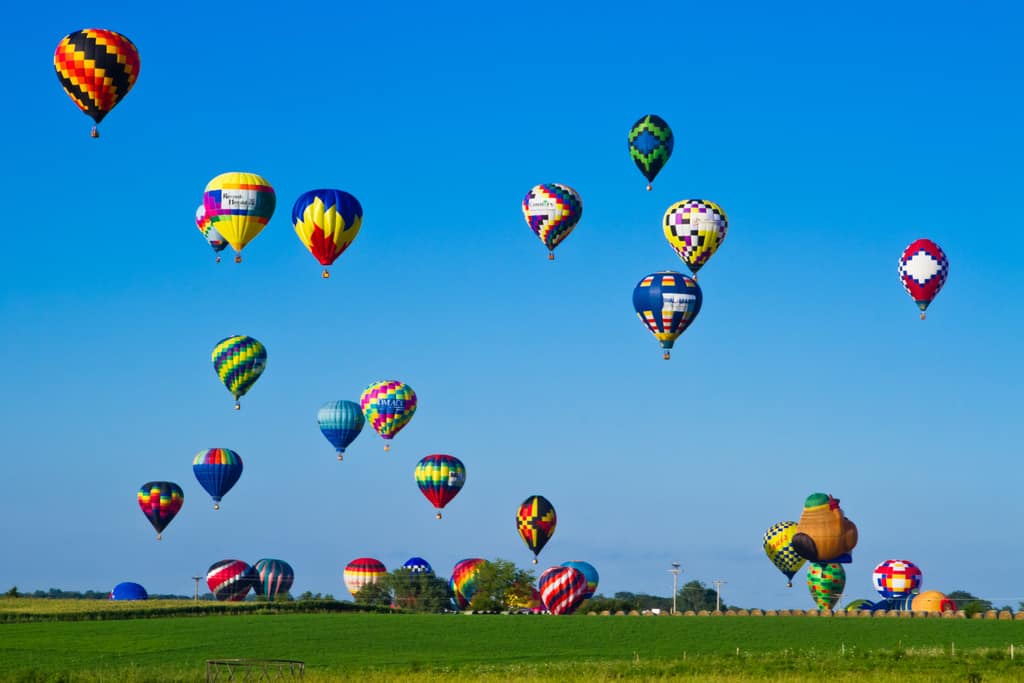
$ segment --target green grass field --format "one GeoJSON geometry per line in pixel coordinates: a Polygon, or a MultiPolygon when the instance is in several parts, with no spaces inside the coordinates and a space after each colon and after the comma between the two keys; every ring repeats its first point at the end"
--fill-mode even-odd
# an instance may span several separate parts
{"type": "MultiPolygon", "coordinates": [[[[908,681],[956,680],[967,681],[1024,680],[1024,622],[983,620],[817,618],[795,617],[640,617],[375,614],[350,612],[211,615],[0,624],[0,679],[20,681],[205,681],[205,660],[217,658],[280,658],[306,661],[306,680],[498,680],[521,679],[561,681],[679,678],[712,681],[766,680],[807,681],[822,679],[908,681]],[[1021,657],[1010,659],[1010,644],[1021,657]]],[[[124,607],[89,601],[17,601],[0,602],[0,614],[10,610],[63,612],[88,607],[99,613],[124,607]]]]}

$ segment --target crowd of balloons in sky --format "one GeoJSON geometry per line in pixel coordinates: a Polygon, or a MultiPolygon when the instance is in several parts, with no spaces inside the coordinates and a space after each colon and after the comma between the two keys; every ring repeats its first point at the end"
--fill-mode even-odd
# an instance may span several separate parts
{"type": "MultiPolygon", "coordinates": [[[[642,276],[632,292],[635,314],[660,343],[666,361],[676,340],[695,321],[703,302],[697,275],[721,246],[728,232],[728,217],[722,206],[712,200],[689,198],[674,203],[665,210],[662,227],[666,241],[691,272],[661,271],[642,276]]],[[[857,540],[856,527],[844,517],[834,497],[816,493],[808,498],[800,522],[779,522],[765,533],[764,548],[770,560],[789,578],[809,559],[808,583],[813,599],[824,609],[833,607],[845,584],[843,565],[857,540]]],[[[91,136],[98,137],[98,125],[134,85],[140,70],[139,52],[127,37],[106,29],[83,29],[61,39],[53,56],[57,75],[67,94],[95,123],[91,136]]],[[[265,177],[249,172],[225,172],[208,181],[194,223],[217,256],[230,245],[239,264],[242,250],[266,227],[276,209],[276,193],[265,177]]],[[[371,382],[358,399],[329,401],[318,410],[317,423],[340,460],[367,423],[388,443],[411,421],[419,402],[415,391],[401,380],[371,382]]],[[[354,195],[339,189],[316,189],[301,193],[292,206],[291,221],[296,234],[329,278],[329,267],[348,249],[363,225],[363,207],[354,195]]],[[[583,202],[578,192],[564,183],[542,183],[527,191],[521,206],[526,223],[547,249],[549,259],[581,221],[583,202]]],[[[239,560],[220,560],[210,567],[206,580],[216,599],[242,600],[250,589],[269,598],[288,591],[295,577],[292,568],[283,560],[264,558],[251,565],[239,560]]],[[[247,335],[232,335],[215,343],[211,358],[217,375],[235,399],[235,409],[267,367],[267,350],[261,342],[247,335]]],[[[898,278],[921,312],[921,318],[946,281],[949,264],[941,248],[929,239],[918,239],[898,257],[898,278]]],[[[598,571],[587,562],[575,561],[542,572],[531,608],[542,606],[554,614],[569,614],[597,589],[598,571]]],[[[666,120],[650,113],[636,121],[626,135],[629,156],[648,182],[647,191],[673,153],[674,135],[666,120]]],[[[466,480],[466,466],[450,454],[431,454],[418,461],[413,477],[425,497],[439,512],[459,493],[466,480]]],[[[226,447],[200,450],[192,464],[197,481],[212,497],[215,510],[243,473],[242,457],[226,447]]],[[[518,532],[534,555],[533,563],[556,529],[556,510],[544,496],[531,495],[519,506],[516,516],[518,532]]],[[[183,506],[184,494],[178,483],[151,480],[138,489],[138,504],[157,532],[157,539],[183,506]]],[[[911,562],[894,560],[881,564],[874,574],[888,603],[918,594],[921,573],[911,562]]],[[[473,558],[458,562],[449,581],[458,606],[465,608],[475,591],[475,574],[484,560],[473,558]]],[[[383,564],[374,558],[357,558],[344,569],[344,580],[352,595],[387,572],[383,564]]],[[[144,596],[146,591],[136,584],[121,584],[110,596],[144,596]]],[[[434,573],[423,558],[412,558],[403,566],[412,573],[434,573]]]]}

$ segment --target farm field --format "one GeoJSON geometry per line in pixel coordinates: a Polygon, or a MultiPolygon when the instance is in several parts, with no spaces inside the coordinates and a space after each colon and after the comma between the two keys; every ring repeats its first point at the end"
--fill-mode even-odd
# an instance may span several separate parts
{"type": "Polygon", "coordinates": [[[682,678],[713,681],[766,680],[819,680],[823,674],[837,680],[948,680],[973,681],[1024,680],[1024,660],[1010,657],[1009,645],[1024,655],[1024,624],[1006,621],[918,619],[853,619],[786,617],[568,617],[491,615],[331,614],[277,613],[0,624],[0,679],[20,681],[92,681],[97,680],[172,681],[205,680],[205,660],[224,658],[267,658],[304,660],[307,680],[584,680],[682,678]]]}

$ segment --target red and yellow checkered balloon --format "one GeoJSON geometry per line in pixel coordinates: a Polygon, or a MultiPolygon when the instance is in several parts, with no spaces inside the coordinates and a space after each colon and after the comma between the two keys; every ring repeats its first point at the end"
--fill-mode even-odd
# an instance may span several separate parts
{"type": "MultiPolygon", "coordinates": [[[[99,124],[117,103],[130,91],[137,79],[140,67],[139,54],[134,44],[126,37],[113,31],[102,29],[84,29],[68,35],[59,42],[54,55],[54,64],[59,80],[67,93],[79,108],[99,124]]],[[[92,137],[99,137],[95,125],[92,131],[92,137]]]]}

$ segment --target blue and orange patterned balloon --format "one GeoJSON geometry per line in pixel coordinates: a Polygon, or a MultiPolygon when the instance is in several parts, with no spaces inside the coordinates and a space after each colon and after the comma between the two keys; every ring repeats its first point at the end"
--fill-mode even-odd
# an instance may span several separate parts
{"type": "Polygon", "coordinates": [[[59,42],[54,55],[54,64],[58,78],[68,95],[82,111],[93,119],[92,137],[99,137],[97,126],[104,118],[131,89],[136,81],[140,70],[139,54],[134,44],[126,37],[114,31],[103,29],[83,29],[67,35],[59,42]]]}
{"type": "Polygon", "coordinates": [[[360,433],[365,423],[365,419],[360,405],[352,401],[344,400],[326,402],[319,410],[317,416],[317,421],[321,431],[326,439],[336,448],[338,461],[343,460],[344,451],[355,439],[360,433]]]}
{"type": "Polygon", "coordinates": [[[582,573],[586,579],[586,590],[584,598],[589,599],[595,594],[599,581],[599,575],[595,567],[589,563],[584,561],[576,560],[562,563],[562,567],[570,567],[576,569],[582,573]]]}
{"type": "Polygon", "coordinates": [[[235,410],[240,408],[239,400],[252,386],[265,370],[267,362],[267,352],[262,343],[251,337],[243,335],[235,335],[218,341],[212,352],[212,360],[215,371],[222,382],[235,398],[235,410]]]}
{"type": "Polygon", "coordinates": [[[532,495],[520,504],[517,510],[516,520],[518,533],[534,555],[533,564],[537,563],[537,556],[553,535],[556,527],[557,517],[553,506],[544,496],[532,495]]]}
{"type": "Polygon", "coordinates": [[[243,470],[243,463],[238,453],[230,449],[218,448],[200,450],[193,460],[193,471],[199,483],[211,496],[214,503],[214,509],[219,511],[221,498],[238,482],[243,470]]]}
{"type": "Polygon", "coordinates": [[[674,271],[662,271],[645,276],[636,286],[633,293],[633,305],[640,320],[654,335],[664,350],[664,359],[668,360],[675,341],[688,327],[699,313],[702,303],[702,291],[694,279],[674,271]]]}
{"type": "Polygon", "coordinates": [[[282,560],[266,558],[258,561],[253,565],[255,576],[253,584],[257,596],[265,596],[272,601],[278,594],[283,595],[288,593],[294,581],[294,571],[288,563],[282,560]]]}
{"type": "Polygon", "coordinates": [[[157,532],[157,540],[161,540],[163,531],[180,510],[183,504],[184,496],[181,487],[175,483],[164,481],[152,481],[144,484],[140,487],[137,496],[138,504],[146,517],[157,532]]]}
{"type": "Polygon", "coordinates": [[[217,255],[215,261],[219,263],[221,259],[219,252],[223,251],[228,245],[226,241],[212,226],[211,222],[207,219],[204,205],[199,205],[196,211],[195,220],[197,227],[217,255]]]}
{"type": "Polygon", "coordinates": [[[437,509],[436,518],[441,520],[442,516],[441,511],[459,492],[465,483],[466,477],[466,470],[464,464],[456,457],[445,454],[431,454],[420,460],[415,469],[415,480],[421,492],[433,505],[437,509]]]}
{"type": "Polygon", "coordinates": [[[292,214],[293,226],[301,241],[324,268],[322,274],[325,279],[329,277],[328,267],[347,249],[360,230],[363,218],[363,211],[359,202],[353,195],[338,189],[321,189],[304,192],[293,205],[292,214]]]}
{"type": "Polygon", "coordinates": [[[535,185],[524,197],[522,207],[525,219],[531,229],[549,250],[549,259],[554,260],[553,249],[562,242],[577,225],[582,215],[583,205],[579,194],[569,186],[557,183],[535,185]]]}
{"type": "Polygon", "coordinates": [[[207,218],[215,230],[224,237],[237,253],[235,263],[241,262],[241,250],[261,232],[272,216],[276,206],[276,195],[269,183],[259,175],[241,172],[228,172],[217,176],[207,184],[204,194],[204,205],[207,218]]]}
{"type": "Polygon", "coordinates": [[[210,566],[207,573],[207,584],[217,601],[226,601],[239,602],[243,600],[250,589],[254,588],[257,576],[253,568],[242,560],[226,559],[217,562],[210,566]]]}
{"type": "Polygon", "coordinates": [[[653,114],[649,114],[642,117],[632,126],[628,135],[628,146],[631,158],[648,181],[647,190],[651,190],[653,180],[661,170],[672,154],[674,143],[674,137],[671,129],[661,117],[653,114]]]}
{"type": "MultiPolygon", "coordinates": [[[[383,380],[370,385],[360,396],[360,406],[366,419],[382,438],[389,441],[408,424],[417,408],[417,396],[411,387],[399,380],[383,380]]],[[[390,445],[385,442],[384,451],[390,450],[390,445]]]]}

